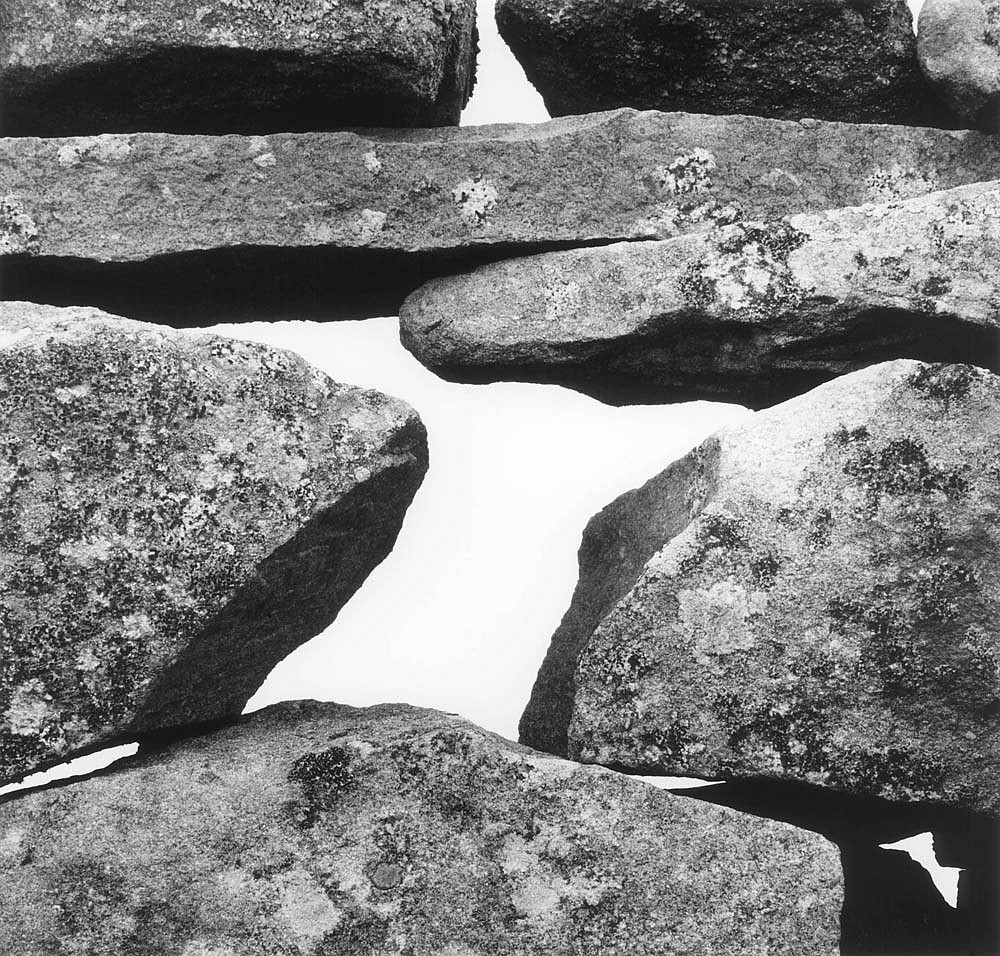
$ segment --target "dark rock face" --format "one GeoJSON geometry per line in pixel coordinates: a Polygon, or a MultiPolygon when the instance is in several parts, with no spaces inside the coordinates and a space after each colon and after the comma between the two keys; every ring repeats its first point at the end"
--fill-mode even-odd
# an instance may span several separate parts
{"type": "Polygon", "coordinates": [[[104,774],[54,790],[24,794],[0,806],[0,951],[44,954],[79,950],[101,956],[141,950],[151,956],[319,954],[382,956],[402,952],[455,956],[618,956],[673,952],[707,956],[723,953],[838,954],[838,918],[843,892],[837,848],[813,833],[669,794],[600,769],[575,766],[508,743],[453,716],[396,705],[361,710],[313,703],[281,704],[222,731],[120,764],[104,774]]]}
{"type": "Polygon", "coordinates": [[[939,95],[968,124],[994,132],[1000,132],[1000,2],[996,0],[926,0],[921,9],[919,23],[918,48],[921,67],[939,95]]]}
{"type": "Polygon", "coordinates": [[[760,406],[783,400],[834,376],[901,355],[932,361],[962,361],[1000,368],[1000,182],[970,185],[906,200],[793,216],[773,223],[737,222],[717,225],[710,233],[662,241],[563,251],[492,264],[466,274],[432,281],[409,298],[401,311],[402,341],[423,363],[449,377],[475,381],[513,379],[559,382],[612,401],[708,398],[760,406]]]}
{"type": "Polygon", "coordinates": [[[1000,140],[982,134],[896,127],[621,111],[530,126],[214,137],[137,134],[47,140],[0,139],[0,264],[3,296],[64,305],[89,304],[139,318],[209,323],[266,313],[268,305],[325,315],[395,314],[406,296],[432,275],[449,274],[492,258],[619,240],[669,238],[740,218],[769,220],[794,213],[901,198],[994,178],[1000,165],[1000,140]]]}
{"type": "Polygon", "coordinates": [[[718,778],[774,778],[848,792],[996,814],[1000,806],[1000,617],[1000,571],[995,560],[1000,522],[1000,379],[979,368],[896,361],[848,375],[719,434],[641,489],[622,497],[591,524],[582,549],[580,586],[543,669],[521,728],[524,742],[559,750],[561,728],[549,724],[570,715],[566,750],[574,758],[636,771],[718,778]]]}
{"type": "Polygon", "coordinates": [[[134,0],[126,5],[115,0],[46,3],[39,0],[4,0],[0,6],[0,129],[6,135],[56,136],[144,130],[199,132],[247,132],[329,128],[347,125],[422,126],[457,124],[474,82],[477,45],[474,0],[367,0],[363,3],[276,3],[271,0],[134,0]]]}
{"type": "Polygon", "coordinates": [[[856,122],[932,125],[948,122],[919,69],[911,12],[903,0],[661,0],[498,0],[496,12],[498,27],[553,115],[626,107],[726,114],[747,113],[789,119],[808,117],[856,122]]]}
{"type": "Polygon", "coordinates": [[[0,570],[0,783],[115,741],[237,715],[277,661],[321,631],[392,547],[406,509],[427,467],[425,432],[413,409],[384,395],[337,384],[292,353],[211,336],[174,333],[85,309],[59,310],[20,303],[0,305],[0,570]]]}

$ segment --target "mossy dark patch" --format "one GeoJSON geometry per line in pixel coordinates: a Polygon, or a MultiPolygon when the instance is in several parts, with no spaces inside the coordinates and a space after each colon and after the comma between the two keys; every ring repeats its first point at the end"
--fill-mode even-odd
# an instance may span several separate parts
{"type": "Polygon", "coordinates": [[[855,447],[843,467],[845,473],[866,487],[872,499],[876,501],[883,495],[896,496],[942,492],[949,498],[960,499],[968,491],[969,481],[963,469],[941,467],[932,463],[922,442],[914,437],[902,437],[873,448],[865,442],[854,442],[855,447]]]}
{"type": "Polygon", "coordinates": [[[732,225],[720,229],[715,238],[714,248],[689,264],[678,279],[678,290],[692,308],[700,310],[719,309],[738,313],[741,317],[763,322],[800,303],[805,294],[788,267],[789,255],[807,240],[807,236],[785,221],[765,225],[755,223],[732,225]],[[766,276],[766,281],[761,283],[761,275],[766,276]]]}
{"type": "Polygon", "coordinates": [[[982,380],[984,374],[982,370],[970,365],[926,364],[907,378],[906,383],[913,389],[948,406],[952,402],[966,399],[974,386],[982,380]]]}
{"type": "Polygon", "coordinates": [[[342,747],[333,747],[325,751],[305,754],[294,761],[287,778],[301,787],[302,799],[293,805],[293,815],[299,825],[306,828],[313,827],[324,813],[334,809],[352,785],[354,772],[350,754],[342,747]]]}
{"type": "Polygon", "coordinates": [[[718,243],[719,251],[728,254],[738,254],[751,247],[756,245],[780,262],[786,262],[791,253],[808,241],[808,236],[784,220],[768,224],[749,224],[728,231],[718,243]]]}
{"type": "Polygon", "coordinates": [[[830,783],[848,788],[859,788],[871,792],[877,792],[881,790],[910,791],[916,795],[935,793],[940,790],[946,774],[946,766],[935,757],[917,754],[902,748],[889,748],[882,752],[862,751],[854,749],[846,749],[838,752],[834,770],[830,776],[830,783]]]}
{"type": "Polygon", "coordinates": [[[716,550],[732,551],[744,548],[747,543],[747,522],[741,517],[719,512],[702,515],[695,536],[697,548],[680,562],[679,573],[683,575],[691,572],[700,566],[709,554],[716,550]]]}
{"type": "Polygon", "coordinates": [[[658,755],[652,764],[655,768],[665,767],[683,769],[687,764],[686,748],[695,743],[695,738],[687,721],[675,718],[652,730],[645,731],[637,736],[637,743],[641,751],[652,750],[658,755]]]}
{"type": "Polygon", "coordinates": [[[738,755],[769,745],[777,753],[784,771],[799,774],[805,774],[824,771],[829,761],[829,755],[825,744],[828,722],[825,708],[804,698],[794,700],[791,704],[780,706],[765,702],[745,700],[734,692],[716,695],[712,702],[712,708],[728,734],[728,746],[738,755]]]}

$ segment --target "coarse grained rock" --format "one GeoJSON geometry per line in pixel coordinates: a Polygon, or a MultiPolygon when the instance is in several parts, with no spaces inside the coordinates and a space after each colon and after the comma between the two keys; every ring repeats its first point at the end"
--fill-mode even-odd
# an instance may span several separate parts
{"type": "MultiPolygon", "coordinates": [[[[139,318],[165,318],[171,325],[201,308],[205,325],[254,312],[259,301],[272,301],[284,311],[305,300],[331,310],[362,288],[379,298],[371,314],[395,314],[403,298],[430,275],[450,273],[488,259],[575,245],[673,237],[738,217],[759,219],[914,195],[994,178],[1000,165],[1000,141],[980,133],[623,110],[536,125],[218,137],[142,134],[56,139],[0,139],[0,296],[60,304],[91,304],[139,318]]],[[[345,314],[362,315],[364,303],[352,302],[345,314]]]]}
{"type": "Polygon", "coordinates": [[[401,310],[401,340],[420,361],[446,375],[468,380],[525,379],[568,384],[612,401],[707,398],[760,406],[785,399],[836,375],[888,358],[910,357],[934,361],[961,361],[1000,368],[1000,182],[987,182],[903,200],[791,216],[771,223],[747,221],[719,225],[710,233],[648,243],[622,243],[598,248],[561,251],[491,264],[465,274],[432,281],[408,299],[401,310]]]}
{"type": "Polygon", "coordinates": [[[1000,3],[995,0],[925,0],[919,15],[918,50],[921,67],[939,95],[966,123],[991,132],[1000,132],[1000,3]]]}
{"type": "Polygon", "coordinates": [[[388,554],[427,465],[425,430],[412,408],[383,394],[340,385],[292,353],[215,336],[181,333],[120,319],[89,309],[61,309],[5,302],[0,307],[0,682],[0,784],[113,742],[236,716],[276,663],[328,625],[374,567],[388,554]]]}
{"type": "Polygon", "coordinates": [[[853,373],[720,432],[639,490],[624,495],[592,521],[585,534],[577,594],[551,648],[521,726],[523,742],[635,772],[692,775],[707,778],[795,781],[845,792],[995,814],[1000,810],[1000,568],[995,559],[1000,537],[1000,378],[980,368],[899,360],[853,373]]]}
{"type": "Polygon", "coordinates": [[[499,29],[553,116],[624,107],[730,114],[754,114],[789,119],[812,117],[831,120],[922,125],[955,124],[936,101],[919,68],[911,11],[904,0],[678,0],[497,0],[496,17],[499,29]]]}
{"type": "Polygon", "coordinates": [[[265,956],[300,954],[482,956],[618,956],[659,953],[837,954],[842,877],[836,846],[813,833],[676,796],[601,769],[581,767],[511,744],[454,716],[394,704],[362,710],[300,701],[255,714],[235,726],[117,765],[105,774],[53,790],[24,794],[0,806],[0,952],[115,954],[265,956]]]}
{"type": "Polygon", "coordinates": [[[74,0],[3,0],[0,10],[0,126],[5,135],[65,136],[143,130],[186,132],[253,132],[361,125],[410,126],[456,125],[473,88],[477,47],[475,0],[368,0],[364,2],[280,3],[264,0],[74,0]]]}

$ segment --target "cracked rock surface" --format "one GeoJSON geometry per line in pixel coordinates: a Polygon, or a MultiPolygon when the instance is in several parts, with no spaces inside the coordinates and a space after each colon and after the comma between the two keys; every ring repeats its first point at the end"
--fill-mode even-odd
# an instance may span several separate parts
{"type": "Polygon", "coordinates": [[[477,47],[475,0],[366,0],[362,2],[274,2],[270,0],[54,0],[2,0],[0,7],[0,128],[6,134],[52,136],[139,130],[258,132],[279,129],[313,129],[362,124],[393,126],[456,125],[473,88],[477,47]]]}
{"type": "Polygon", "coordinates": [[[918,47],[921,66],[938,94],[969,124],[989,131],[1000,132],[1000,0],[926,0],[921,9],[919,20],[918,47]]]}
{"type": "Polygon", "coordinates": [[[965,361],[992,367],[1000,365],[1000,183],[990,181],[909,199],[792,216],[769,223],[748,221],[719,224],[708,233],[655,242],[562,251],[496,263],[465,274],[432,281],[408,298],[401,312],[401,336],[406,347],[426,365],[448,376],[473,380],[519,379],[558,382],[614,400],[707,398],[760,406],[785,399],[836,375],[900,355],[935,361],[965,361]]]}
{"type": "MultiPolygon", "coordinates": [[[[285,281],[280,296],[286,303],[332,270],[321,254],[357,250],[355,263],[336,274],[324,301],[340,302],[368,276],[381,290],[402,271],[390,253],[441,273],[457,271],[454,259],[532,253],[554,245],[664,238],[706,229],[738,217],[757,219],[911,196],[992,178],[1000,166],[1000,140],[978,133],[867,125],[769,120],[757,117],[646,113],[624,110],[539,124],[428,130],[348,132],[207,137],[141,133],[70,138],[0,140],[0,262],[4,272],[3,295],[70,305],[91,304],[134,315],[150,307],[150,284],[164,297],[194,294],[214,276],[236,269],[218,304],[230,303],[267,273],[271,285],[282,280],[285,254],[305,263],[297,284],[285,281]],[[135,292],[127,303],[109,301],[140,266],[135,292]]],[[[375,314],[394,314],[403,298],[423,281],[419,278],[375,314]]]]}
{"type": "Polygon", "coordinates": [[[413,409],[394,398],[336,383],[292,353],[214,336],[179,333],[82,309],[60,309],[5,302],[0,305],[0,715],[0,782],[5,783],[87,751],[158,730],[236,716],[279,659],[322,630],[390,549],[428,462],[424,429],[413,409]]]}
{"type": "Polygon", "coordinates": [[[1000,810],[1000,569],[995,559],[1000,537],[1000,378],[979,368],[899,360],[848,375],[719,433],[641,488],[622,496],[589,523],[580,553],[581,575],[574,601],[555,636],[521,725],[522,740],[533,746],[632,771],[723,778],[794,780],[842,791],[996,813],[1000,810]]]}
{"type": "Polygon", "coordinates": [[[904,0],[629,0],[497,0],[497,26],[554,116],[623,106],[727,114],[755,114],[790,119],[805,117],[860,122],[924,125],[949,124],[919,69],[912,15],[904,0]]]}
{"type": "Polygon", "coordinates": [[[54,953],[259,956],[424,954],[434,956],[636,956],[650,954],[837,954],[843,881],[837,847],[812,832],[672,795],[602,769],[577,766],[509,743],[453,716],[396,704],[361,710],[313,701],[274,706],[226,729],[118,764],[105,773],[52,790],[23,794],[0,806],[0,951],[54,953]]]}

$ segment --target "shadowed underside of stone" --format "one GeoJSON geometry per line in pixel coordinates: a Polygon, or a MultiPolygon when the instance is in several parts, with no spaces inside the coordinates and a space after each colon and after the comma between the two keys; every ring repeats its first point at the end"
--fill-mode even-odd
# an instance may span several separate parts
{"type": "Polygon", "coordinates": [[[793,119],[808,117],[848,121],[928,125],[951,124],[919,70],[911,11],[903,0],[585,0],[497,0],[497,24],[553,116],[622,106],[728,114],[746,113],[793,119]]]}
{"type": "Polygon", "coordinates": [[[396,705],[360,710],[326,704],[281,704],[234,726],[113,767],[109,772],[55,790],[24,794],[0,807],[0,951],[54,953],[65,947],[102,956],[140,950],[151,955],[221,953],[236,956],[343,953],[385,956],[403,951],[442,956],[614,956],[675,952],[703,956],[721,953],[837,954],[838,920],[843,891],[838,852],[817,834],[675,796],[596,768],[579,767],[508,743],[453,716],[396,705]]]}
{"type": "Polygon", "coordinates": [[[292,353],[212,336],[176,333],[82,309],[61,310],[20,303],[0,305],[0,700],[0,784],[121,739],[237,715],[277,661],[322,630],[391,548],[407,507],[426,470],[425,433],[413,409],[387,395],[339,385],[292,353]]]}
{"type": "Polygon", "coordinates": [[[404,297],[431,275],[448,274],[493,258],[575,245],[662,238],[699,231],[736,218],[772,219],[789,214],[907,197],[992,178],[1000,164],[1000,141],[982,134],[911,128],[770,120],[757,117],[645,113],[624,110],[527,126],[215,137],[144,134],[70,138],[0,140],[0,262],[3,296],[66,305],[90,304],[137,317],[214,323],[276,307],[348,314],[395,314],[404,297]]]}
{"type": "Polygon", "coordinates": [[[488,265],[470,273],[432,281],[409,298],[401,311],[402,342],[424,364],[448,376],[466,380],[520,379],[559,382],[613,401],[709,398],[759,406],[783,400],[834,376],[878,361],[903,356],[932,361],[957,361],[997,368],[1000,356],[1000,182],[974,184],[906,200],[793,216],[772,223],[738,222],[718,226],[710,233],[651,243],[633,243],[551,253],[488,265]]]}
{"type": "Polygon", "coordinates": [[[42,2],[38,0],[1,0],[0,11],[0,129],[7,135],[55,136],[156,129],[183,132],[253,132],[360,125],[411,126],[456,125],[473,87],[477,46],[475,0],[366,0],[362,3],[276,3],[269,0],[138,0],[127,5],[111,0],[42,2]]]}
{"type": "Polygon", "coordinates": [[[985,130],[1000,132],[1000,0],[925,0],[920,11],[918,39],[919,60],[925,73],[939,95],[969,124],[985,130]]]}
{"type": "Polygon", "coordinates": [[[546,719],[569,719],[568,752],[576,758],[641,772],[720,778],[776,778],[898,800],[912,800],[992,813],[1000,811],[1000,570],[995,559],[1000,537],[1000,379],[981,369],[897,361],[848,375],[716,435],[691,456],[609,507],[588,529],[581,555],[581,581],[522,722],[523,742],[550,746],[559,738],[546,719]],[[585,603],[597,587],[605,591],[595,607],[585,603]]]}

